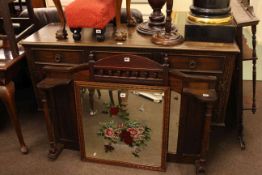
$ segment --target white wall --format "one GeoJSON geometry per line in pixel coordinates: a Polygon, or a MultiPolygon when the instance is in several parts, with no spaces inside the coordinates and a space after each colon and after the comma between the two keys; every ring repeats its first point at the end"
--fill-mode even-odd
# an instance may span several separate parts
{"type": "Polygon", "coordinates": [[[178,0],[174,0],[173,5],[173,9],[176,11],[189,11],[189,8],[192,3],[192,0],[182,0],[184,1],[178,0]]]}

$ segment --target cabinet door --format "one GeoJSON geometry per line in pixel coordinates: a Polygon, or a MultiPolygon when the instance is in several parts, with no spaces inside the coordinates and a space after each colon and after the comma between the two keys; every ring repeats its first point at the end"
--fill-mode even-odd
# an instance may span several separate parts
{"type": "Polygon", "coordinates": [[[168,160],[173,161],[192,162],[199,158],[202,150],[203,130],[205,122],[206,103],[200,100],[198,97],[208,95],[209,91],[215,89],[216,77],[212,76],[195,76],[182,73],[178,71],[174,71],[169,73],[169,84],[171,88],[170,109],[169,137],[168,152],[168,160]],[[186,89],[190,89],[190,93],[187,92],[186,89]]]}

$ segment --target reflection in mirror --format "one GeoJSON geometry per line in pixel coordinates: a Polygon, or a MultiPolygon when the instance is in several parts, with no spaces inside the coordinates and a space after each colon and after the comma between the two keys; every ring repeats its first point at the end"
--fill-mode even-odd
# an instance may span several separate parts
{"type": "Polygon", "coordinates": [[[107,163],[117,163],[130,166],[154,169],[157,170],[162,170],[165,156],[163,147],[165,139],[163,131],[165,130],[164,123],[166,123],[164,116],[165,110],[165,91],[160,89],[153,90],[123,88],[112,88],[97,87],[90,85],[87,87],[82,87],[78,88],[80,97],[80,108],[78,117],[81,117],[81,121],[83,136],[83,143],[84,155],[87,160],[98,160],[107,163]]]}
{"type": "Polygon", "coordinates": [[[177,145],[178,140],[179,122],[180,113],[181,99],[181,94],[178,93],[174,91],[171,91],[170,104],[170,114],[169,131],[168,148],[168,153],[175,154],[177,153],[177,145]]]}

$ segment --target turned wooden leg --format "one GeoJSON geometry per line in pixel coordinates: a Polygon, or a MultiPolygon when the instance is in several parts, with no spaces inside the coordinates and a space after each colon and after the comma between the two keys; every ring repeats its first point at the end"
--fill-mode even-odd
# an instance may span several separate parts
{"type": "Polygon", "coordinates": [[[127,21],[127,25],[131,27],[137,26],[136,25],[137,23],[134,17],[132,17],[130,5],[131,5],[131,0],[126,0],[126,7],[127,21]]]}
{"type": "Polygon", "coordinates": [[[44,96],[42,100],[44,113],[45,120],[47,129],[49,142],[50,146],[49,150],[48,157],[49,158],[53,160],[55,160],[59,155],[62,151],[63,149],[63,145],[58,143],[56,143],[55,135],[54,130],[54,125],[51,119],[49,111],[48,103],[46,97],[44,96]]]}
{"type": "Polygon", "coordinates": [[[8,112],[10,118],[14,127],[20,144],[20,149],[23,154],[24,154],[28,153],[28,149],[24,142],[24,141],[20,125],[17,115],[14,95],[15,93],[15,87],[13,82],[11,82],[6,85],[1,85],[0,88],[0,98],[4,103],[8,112]]]}
{"type": "Polygon", "coordinates": [[[207,104],[207,109],[206,109],[204,125],[203,131],[202,146],[201,148],[200,159],[196,161],[196,174],[198,175],[207,173],[206,172],[206,159],[209,146],[210,130],[211,122],[212,118],[212,114],[213,106],[212,104],[207,104]]]}
{"type": "Polygon", "coordinates": [[[126,32],[123,28],[122,30],[121,21],[121,8],[122,0],[116,0],[115,3],[116,20],[116,30],[115,35],[114,37],[116,41],[125,41],[127,38],[127,30],[126,32]]]}
{"type": "Polygon", "coordinates": [[[56,38],[59,40],[63,40],[67,39],[67,34],[68,36],[66,29],[66,21],[62,6],[60,0],[53,0],[54,3],[58,13],[59,18],[61,23],[61,27],[56,33],[56,38]]]}

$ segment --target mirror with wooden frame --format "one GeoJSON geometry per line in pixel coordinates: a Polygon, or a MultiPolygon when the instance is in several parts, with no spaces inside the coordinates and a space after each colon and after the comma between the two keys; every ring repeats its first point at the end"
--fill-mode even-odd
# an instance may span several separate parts
{"type": "Polygon", "coordinates": [[[89,82],[75,81],[75,91],[76,105],[81,157],[84,160],[110,164],[127,166],[131,167],[163,171],[165,170],[165,166],[167,150],[167,144],[169,113],[169,100],[170,92],[168,87],[153,86],[135,85],[89,82]]]}

